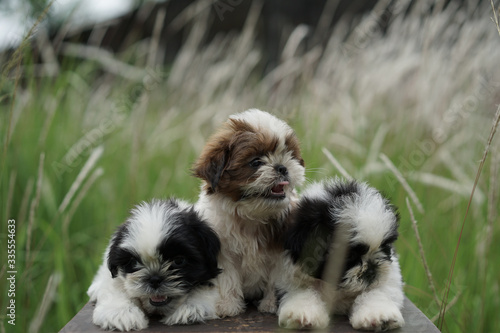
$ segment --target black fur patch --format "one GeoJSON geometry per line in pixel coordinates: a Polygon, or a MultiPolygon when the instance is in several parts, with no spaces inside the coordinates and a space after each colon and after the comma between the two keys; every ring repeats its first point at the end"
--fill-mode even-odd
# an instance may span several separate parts
{"type": "Polygon", "coordinates": [[[362,256],[366,254],[369,250],[369,246],[365,244],[350,244],[348,248],[344,265],[344,271],[346,271],[362,263],[362,256]]]}
{"type": "Polygon", "coordinates": [[[161,255],[163,261],[172,261],[172,269],[176,269],[177,273],[182,276],[183,281],[187,282],[192,286],[202,284],[215,277],[220,273],[217,263],[217,257],[220,251],[220,240],[216,234],[198,215],[193,209],[179,212],[178,220],[179,226],[166,239],[163,243],[159,245],[158,250],[161,255]],[[184,258],[184,262],[180,265],[177,265],[178,258],[184,258]]]}
{"type": "Polygon", "coordinates": [[[332,240],[335,235],[337,219],[332,212],[339,211],[343,208],[346,197],[351,197],[355,195],[359,192],[359,185],[354,181],[344,182],[333,186],[330,184],[325,185],[324,189],[328,193],[328,197],[326,201],[321,199],[304,197],[300,200],[298,208],[294,211],[293,224],[287,233],[285,243],[285,248],[289,253],[295,263],[299,262],[309,275],[319,278],[322,276],[326,264],[328,251],[332,240]]]}

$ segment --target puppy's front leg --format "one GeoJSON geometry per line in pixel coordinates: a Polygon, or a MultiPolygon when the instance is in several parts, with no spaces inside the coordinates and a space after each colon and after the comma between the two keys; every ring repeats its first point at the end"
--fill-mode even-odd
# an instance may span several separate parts
{"type": "Polygon", "coordinates": [[[387,281],[381,282],[381,285],[376,288],[361,294],[356,298],[352,307],[350,318],[350,322],[354,329],[373,330],[378,331],[392,329],[402,327],[405,323],[401,311],[404,297],[401,276],[398,263],[397,258],[392,258],[393,262],[391,266],[391,272],[387,281]]]}
{"type": "Polygon", "coordinates": [[[324,328],[328,326],[330,318],[326,305],[321,298],[317,291],[312,288],[307,288],[309,289],[297,290],[288,293],[284,296],[278,309],[279,323],[281,327],[294,329],[307,328],[324,328]]]}
{"type": "Polygon", "coordinates": [[[92,301],[96,301],[96,305],[93,314],[93,323],[107,330],[119,330],[124,331],[144,329],[148,327],[148,319],[142,310],[131,300],[124,296],[123,289],[118,288],[119,281],[113,280],[106,266],[102,265],[97,275],[89,289],[88,293],[92,301]]]}
{"type": "Polygon", "coordinates": [[[275,314],[277,310],[277,304],[276,306],[277,301],[276,296],[274,292],[274,290],[267,290],[264,296],[260,301],[258,306],[258,310],[259,312],[270,313],[275,314]]]}
{"type": "Polygon", "coordinates": [[[356,329],[380,331],[381,330],[387,330],[402,327],[405,323],[400,309],[398,305],[386,295],[377,290],[373,290],[373,291],[362,294],[356,299],[349,319],[352,326],[356,329]]]}
{"type": "Polygon", "coordinates": [[[244,312],[245,310],[244,296],[242,288],[242,282],[241,277],[237,269],[227,261],[221,265],[223,269],[222,273],[218,275],[216,282],[219,292],[219,298],[216,303],[217,315],[220,317],[235,316],[244,312]]]}
{"type": "Polygon", "coordinates": [[[216,303],[218,299],[218,291],[216,288],[207,286],[199,289],[201,290],[194,291],[185,299],[181,300],[180,304],[172,314],[165,317],[161,320],[161,322],[168,325],[185,324],[190,324],[198,322],[203,322],[207,320],[215,319],[219,318],[216,313],[216,303]]]}
{"type": "MultiPolygon", "coordinates": [[[[276,266],[269,275],[269,280],[265,289],[263,298],[259,301],[258,310],[260,312],[276,314],[277,310],[276,285],[276,280],[279,279],[281,274],[283,274],[283,269],[278,269],[276,266]]],[[[278,267],[281,268],[281,266],[278,267]]]]}

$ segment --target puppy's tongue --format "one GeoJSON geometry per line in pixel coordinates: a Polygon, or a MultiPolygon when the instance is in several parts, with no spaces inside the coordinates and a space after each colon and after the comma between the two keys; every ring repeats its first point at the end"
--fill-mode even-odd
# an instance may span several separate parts
{"type": "Polygon", "coordinates": [[[150,303],[155,306],[160,306],[164,305],[168,303],[168,299],[166,296],[156,295],[150,297],[150,303]]]}
{"type": "Polygon", "coordinates": [[[164,296],[152,296],[150,297],[153,302],[162,302],[166,300],[168,298],[164,296]]]}
{"type": "Polygon", "coordinates": [[[279,183],[271,189],[271,192],[274,194],[283,194],[284,192],[284,186],[288,185],[290,183],[286,181],[284,181],[279,183]]]}

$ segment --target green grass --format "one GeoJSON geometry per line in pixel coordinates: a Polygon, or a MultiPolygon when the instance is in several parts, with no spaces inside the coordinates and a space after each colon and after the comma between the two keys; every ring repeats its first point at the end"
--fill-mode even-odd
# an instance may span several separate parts
{"type": "MultiPolygon", "coordinates": [[[[401,213],[400,238],[397,245],[408,297],[430,318],[437,316],[440,308],[430,288],[406,203],[408,193],[380,157],[382,152],[397,166],[423,206],[423,213],[412,203],[425,254],[440,303],[446,289],[447,279],[473,183],[492,123],[498,97],[495,93],[500,72],[497,61],[500,51],[500,40],[487,15],[468,18],[461,29],[452,32],[456,42],[443,45],[448,35],[432,31],[433,21],[451,14],[444,12],[429,19],[426,34],[419,27],[407,28],[419,14],[393,23],[408,29],[391,31],[385,37],[373,36],[367,45],[347,58],[331,50],[315,61],[301,62],[312,54],[298,54],[282,62],[280,79],[272,73],[264,77],[254,74],[257,67],[250,53],[230,51],[242,46],[239,34],[230,38],[226,53],[219,52],[216,44],[211,48],[196,46],[189,67],[176,62],[167,68],[150,69],[146,80],[134,82],[108,73],[105,67],[95,61],[66,59],[55,77],[37,77],[26,49],[19,85],[15,91],[15,72],[4,73],[0,86],[0,134],[2,150],[0,204],[1,245],[0,290],[7,290],[6,244],[8,219],[16,219],[16,327],[10,326],[4,316],[9,299],[4,291],[0,297],[1,332],[43,332],[57,332],[88,300],[86,291],[99,264],[109,237],[135,203],[152,198],[175,196],[195,202],[200,182],[190,175],[190,168],[210,133],[231,114],[252,107],[258,107],[272,112],[289,122],[300,138],[309,181],[340,174],[321,149],[326,148],[352,176],[369,182],[390,197],[401,213]],[[425,59],[418,46],[425,41],[407,36],[427,38],[425,59]],[[391,46],[398,51],[389,58],[383,54],[391,46]],[[229,75],[214,76],[224,65],[229,75]],[[472,40],[474,44],[464,52],[461,45],[472,40]],[[463,106],[474,98],[474,104],[467,109],[463,106]],[[43,303],[47,306],[45,314],[39,310],[43,303]],[[409,54],[403,51],[405,45],[410,47],[409,54]],[[413,63],[411,57],[423,57],[413,63]]],[[[444,331],[500,332],[496,311],[500,308],[499,275],[500,248],[499,197],[500,151],[495,137],[465,225],[451,287],[444,331]]],[[[144,54],[139,47],[115,58],[139,67],[145,66],[144,54]]],[[[250,41],[245,50],[259,52],[255,43],[250,41]]]]}

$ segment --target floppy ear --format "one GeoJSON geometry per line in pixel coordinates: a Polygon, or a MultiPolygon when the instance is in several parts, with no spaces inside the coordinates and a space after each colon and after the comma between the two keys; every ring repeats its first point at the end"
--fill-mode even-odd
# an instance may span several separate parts
{"type": "Polygon", "coordinates": [[[124,238],[128,233],[128,222],[120,226],[117,231],[113,235],[109,245],[109,251],[107,257],[107,264],[113,279],[117,276],[118,272],[118,268],[120,260],[123,255],[123,250],[119,246],[124,238]]]}
{"type": "Polygon", "coordinates": [[[192,168],[193,175],[206,181],[207,183],[207,190],[209,194],[213,193],[217,191],[217,187],[225,171],[229,164],[233,148],[248,140],[242,135],[256,132],[249,124],[244,121],[235,119],[230,119],[210,138],[209,138],[199,158],[192,168]]]}
{"type": "Polygon", "coordinates": [[[220,252],[221,246],[220,239],[216,233],[206,222],[201,219],[194,209],[191,209],[185,217],[188,225],[191,231],[191,233],[197,237],[199,248],[203,249],[203,254],[205,258],[206,267],[208,268],[209,275],[208,279],[216,277],[221,271],[218,267],[218,263],[217,259],[220,252]]]}
{"type": "Polygon", "coordinates": [[[117,260],[116,260],[118,255],[117,251],[117,247],[113,247],[112,245],[108,254],[108,261],[107,259],[108,267],[109,271],[111,272],[112,278],[116,278],[118,273],[118,267],[117,260]]]}
{"type": "Polygon", "coordinates": [[[213,277],[217,276],[221,271],[218,267],[218,263],[217,259],[220,252],[221,244],[219,238],[215,232],[207,225],[203,225],[198,231],[201,242],[206,250],[205,255],[210,272],[213,277]]]}
{"type": "Polygon", "coordinates": [[[217,186],[229,161],[229,142],[225,140],[220,141],[211,140],[205,147],[201,155],[193,167],[193,175],[206,181],[208,185],[208,192],[212,193],[216,192],[217,186]]]}

